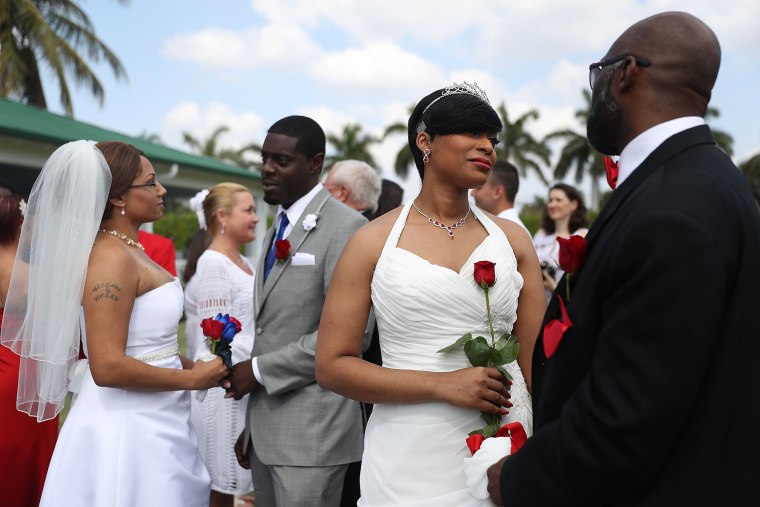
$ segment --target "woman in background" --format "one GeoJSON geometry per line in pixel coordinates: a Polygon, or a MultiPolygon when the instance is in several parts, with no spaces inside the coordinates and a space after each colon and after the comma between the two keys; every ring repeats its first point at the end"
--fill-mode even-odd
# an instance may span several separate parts
{"type": "MultiPolygon", "coordinates": [[[[242,247],[255,239],[255,227],[259,220],[255,212],[255,202],[247,187],[234,183],[220,183],[210,190],[199,193],[192,204],[199,213],[200,224],[212,241],[198,259],[195,273],[189,281],[186,291],[185,313],[187,322],[188,351],[193,351],[197,360],[209,351],[199,325],[200,321],[220,314],[228,314],[240,320],[243,329],[232,340],[232,364],[251,358],[253,344],[254,320],[253,294],[254,278],[253,266],[240,252],[242,247]]],[[[219,388],[210,390],[201,402],[194,396],[192,403],[192,420],[198,433],[201,454],[212,479],[210,507],[232,507],[235,495],[241,495],[252,491],[251,474],[239,465],[234,453],[234,445],[245,426],[245,418],[248,396],[236,401],[224,399],[225,391],[219,388]]]]}
{"type": "MultiPolygon", "coordinates": [[[[3,467],[3,471],[0,475],[0,495],[3,505],[19,507],[33,507],[38,505],[48,467],[53,451],[58,433],[58,417],[39,423],[24,413],[16,410],[16,402],[20,360],[18,356],[8,348],[0,346],[0,463],[3,467]]],[[[23,210],[26,204],[20,196],[11,194],[0,196],[0,323],[9,286],[23,221],[23,210]]]]}
{"type": "Polygon", "coordinates": [[[533,242],[542,270],[543,282],[548,301],[558,282],[564,273],[559,266],[559,245],[556,237],[567,238],[573,235],[579,235],[585,237],[588,231],[589,222],[586,208],[582,194],[575,187],[562,183],[557,183],[549,190],[549,198],[543,212],[541,228],[534,234],[533,242]]]}

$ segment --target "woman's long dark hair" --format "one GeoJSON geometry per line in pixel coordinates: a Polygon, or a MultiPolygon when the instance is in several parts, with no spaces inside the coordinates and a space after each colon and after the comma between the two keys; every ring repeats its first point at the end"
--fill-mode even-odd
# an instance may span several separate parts
{"type": "MultiPolygon", "coordinates": [[[[579,228],[587,228],[589,224],[587,209],[584,202],[583,195],[574,187],[570,185],[562,183],[557,183],[551,187],[549,193],[553,190],[561,190],[570,200],[578,203],[576,210],[572,212],[569,221],[569,230],[571,234],[579,228]]],[[[556,227],[554,221],[549,217],[547,207],[545,205],[542,215],[542,219],[541,228],[548,234],[552,234],[556,232],[556,227]]]]}
{"type": "Polygon", "coordinates": [[[424,176],[423,154],[416,144],[419,123],[424,120],[425,130],[430,136],[431,140],[437,135],[445,135],[463,133],[481,133],[500,132],[503,125],[496,111],[486,102],[480,98],[466,93],[459,93],[440,97],[445,89],[440,89],[426,96],[415,107],[408,121],[408,141],[415,164],[422,180],[424,176]],[[426,110],[427,106],[439,98],[439,99],[426,110]]]}

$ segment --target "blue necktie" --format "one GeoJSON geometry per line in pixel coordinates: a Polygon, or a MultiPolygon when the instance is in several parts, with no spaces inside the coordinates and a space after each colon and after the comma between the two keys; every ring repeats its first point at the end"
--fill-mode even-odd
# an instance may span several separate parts
{"type": "Polygon", "coordinates": [[[280,223],[276,235],[268,252],[265,263],[264,282],[267,279],[275,261],[276,242],[282,240],[285,230],[289,224],[289,221],[285,212],[281,212],[280,217],[280,223]]]}

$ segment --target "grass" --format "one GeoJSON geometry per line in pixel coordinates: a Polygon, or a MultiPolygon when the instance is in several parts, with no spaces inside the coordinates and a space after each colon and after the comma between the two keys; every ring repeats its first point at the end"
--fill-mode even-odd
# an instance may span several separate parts
{"type": "MultiPolygon", "coordinates": [[[[178,342],[181,355],[182,354],[186,354],[187,347],[186,344],[186,338],[185,321],[184,319],[179,322],[178,333],[178,342]]],[[[71,396],[70,394],[66,397],[64,406],[62,410],[59,415],[59,429],[61,428],[70,409],[71,401],[71,396]]]]}

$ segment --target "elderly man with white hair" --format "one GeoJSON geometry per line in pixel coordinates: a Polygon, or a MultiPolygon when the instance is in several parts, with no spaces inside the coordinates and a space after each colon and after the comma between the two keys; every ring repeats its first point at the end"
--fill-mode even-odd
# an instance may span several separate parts
{"type": "Polygon", "coordinates": [[[345,160],[334,163],[322,185],[332,194],[334,198],[365,215],[366,218],[371,219],[376,209],[381,190],[381,179],[376,171],[367,163],[357,160],[345,160]]]}

